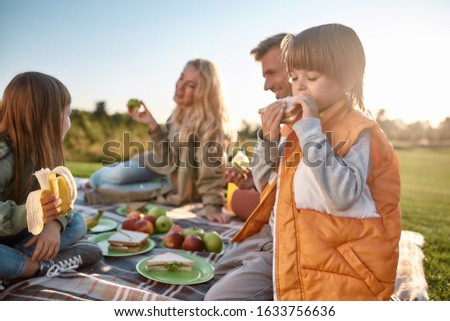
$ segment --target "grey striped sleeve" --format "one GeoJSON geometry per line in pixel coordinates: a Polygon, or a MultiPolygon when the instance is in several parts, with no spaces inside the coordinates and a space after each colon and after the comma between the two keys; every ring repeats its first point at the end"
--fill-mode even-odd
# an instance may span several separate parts
{"type": "Polygon", "coordinates": [[[316,118],[309,118],[299,121],[294,125],[294,129],[299,139],[304,155],[302,162],[307,166],[311,168],[313,175],[330,206],[338,211],[343,211],[352,207],[360,197],[370,169],[370,130],[362,131],[357,140],[345,156],[342,158],[335,154],[321,129],[320,120],[316,118]]]}

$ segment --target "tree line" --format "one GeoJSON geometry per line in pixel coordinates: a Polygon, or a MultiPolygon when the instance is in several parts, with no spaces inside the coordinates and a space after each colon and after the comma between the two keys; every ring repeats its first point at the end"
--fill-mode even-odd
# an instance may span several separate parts
{"type": "MultiPolygon", "coordinates": [[[[100,162],[105,160],[105,148],[109,148],[107,142],[121,142],[121,147],[114,150],[114,154],[121,156],[116,161],[126,160],[136,153],[143,152],[151,137],[147,134],[147,126],[136,122],[127,114],[117,113],[109,115],[107,111],[105,102],[98,102],[93,112],[74,109],[71,116],[72,127],[64,139],[64,149],[66,159],[71,161],[100,162]],[[131,149],[124,144],[124,139],[131,139],[135,143],[131,149]]],[[[385,110],[380,110],[375,118],[390,140],[397,147],[414,146],[418,145],[425,146],[450,146],[450,117],[445,118],[435,129],[427,121],[420,121],[409,124],[397,119],[387,119],[385,110]]],[[[240,141],[255,140],[259,125],[243,121],[238,133],[240,141]]]]}

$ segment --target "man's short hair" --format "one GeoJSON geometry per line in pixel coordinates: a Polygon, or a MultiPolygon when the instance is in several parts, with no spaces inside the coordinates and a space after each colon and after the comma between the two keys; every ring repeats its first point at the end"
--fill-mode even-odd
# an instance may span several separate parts
{"type": "Polygon", "coordinates": [[[274,35],[265,39],[258,44],[255,48],[251,50],[250,54],[253,55],[256,61],[260,61],[265,54],[271,49],[274,47],[276,47],[280,48],[282,41],[287,34],[288,33],[281,33],[274,35]]]}

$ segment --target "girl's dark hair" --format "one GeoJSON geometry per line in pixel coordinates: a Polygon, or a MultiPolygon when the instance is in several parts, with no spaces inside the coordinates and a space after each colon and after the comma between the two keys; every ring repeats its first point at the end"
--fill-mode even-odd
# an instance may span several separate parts
{"type": "Polygon", "coordinates": [[[14,174],[15,180],[10,199],[20,202],[27,195],[23,194],[31,185],[34,171],[44,168],[52,169],[64,163],[62,144],[62,128],[65,108],[71,103],[71,98],[67,89],[60,81],[53,77],[39,72],[25,72],[14,77],[5,89],[0,108],[0,135],[6,135],[14,156],[14,174]],[[23,176],[27,172],[30,176],[23,176]]]}

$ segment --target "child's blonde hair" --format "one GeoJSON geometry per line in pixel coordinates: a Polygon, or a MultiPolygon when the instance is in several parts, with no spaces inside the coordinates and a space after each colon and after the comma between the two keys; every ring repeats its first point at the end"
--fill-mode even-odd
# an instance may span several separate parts
{"type": "Polygon", "coordinates": [[[44,168],[53,168],[64,163],[62,143],[64,110],[71,102],[71,98],[67,89],[60,81],[53,77],[39,72],[25,72],[14,77],[5,89],[0,107],[0,134],[6,138],[13,152],[15,164],[15,184],[12,190],[11,199],[18,201],[27,195],[22,195],[31,182],[34,171],[44,168]],[[25,178],[24,173],[30,175],[25,178]]]}
{"type": "Polygon", "coordinates": [[[294,69],[301,70],[317,71],[334,79],[344,88],[348,89],[347,94],[360,109],[364,111],[363,85],[363,81],[365,65],[365,53],[361,42],[354,30],[346,26],[339,24],[327,24],[310,28],[303,31],[295,36],[291,35],[287,35],[284,39],[282,45],[283,56],[289,73],[294,69]]]}
{"type": "Polygon", "coordinates": [[[196,137],[203,143],[213,140],[222,143],[226,143],[235,138],[228,124],[229,119],[222,93],[220,78],[217,69],[213,63],[204,59],[196,59],[188,62],[186,65],[193,65],[199,72],[199,81],[194,92],[193,105],[186,109],[177,107],[174,113],[174,123],[180,134],[180,139],[186,140],[190,134],[195,133],[196,137]],[[182,123],[187,125],[180,126],[182,123]]]}

